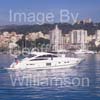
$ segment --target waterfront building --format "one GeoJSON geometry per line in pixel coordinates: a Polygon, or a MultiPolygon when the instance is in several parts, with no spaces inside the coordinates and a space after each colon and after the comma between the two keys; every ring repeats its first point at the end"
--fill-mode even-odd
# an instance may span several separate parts
{"type": "Polygon", "coordinates": [[[88,31],[84,30],[80,29],[82,30],[72,30],[70,33],[70,42],[73,44],[80,44],[85,43],[86,45],[87,41],[87,35],[88,37],[87,32],[88,31]]]}
{"type": "Polygon", "coordinates": [[[44,37],[44,39],[46,39],[50,40],[50,35],[49,34],[45,34],[44,37]]]}
{"type": "Polygon", "coordinates": [[[28,35],[26,35],[26,39],[35,41],[36,39],[41,38],[45,38],[44,34],[40,31],[41,32],[36,32],[28,33],[28,35]]]}
{"type": "Polygon", "coordinates": [[[72,30],[70,33],[70,42],[73,46],[74,44],[76,48],[79,48],[84,49],[88,47],[86,47],[88,42],[87,35],[88,37],[87,32],[87,30],[79,29],[81,30],[72,30]]]}
{"type": "Polygon", "coordinates": [[[62,32],[58,27],[57,25],[56,25],[54,30],[50,31],[50,42],[51,50],[54,51],[62,50],[63,48],[63,41],[62,32]]]}
{"type": "Polygon", "coordinates": [[[96,39],[95,44],[97,47],[100,45],[100,30],[97,30],[95,36],[95,38],[96,36],[95,41],[96,39]]]}
{"type": "Polygon", "coordinates": [[[5,37],[9,36],[9,32],[4,32],[1,34],[5,37]]]}
{"type": "Polygon", "coordinates": [[[87,41],[88,43],[96,39],[96,34],[92,35],[87,36],[87,41]]]}
{"type": "Polygon", "coordinates": [[[96,33],[96,40],[100,40],[100,30],[97,30],[96,33]]]}
{"type": "Polygon", "coordinates": [[[63,38],[64,38],[64,44],[66,44],[70,43],[70,34],[66,33],[68,34],[65,34],[63,38]]]}

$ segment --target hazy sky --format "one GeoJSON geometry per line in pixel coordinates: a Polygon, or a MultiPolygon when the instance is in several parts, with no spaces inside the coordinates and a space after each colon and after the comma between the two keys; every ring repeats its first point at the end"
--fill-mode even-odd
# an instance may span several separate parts
{"type": "MultiPolygon", "coordinates": [[[[100,0],[0,0],[0,25],[8,24],[12,24],[13,23],[9,22],[9,12],[10,8],[13,12],[23,12],[27,13],[32,12],[36,13],[41,12],[45,13],[52,12],[57,16],[58,16],[59,12],[61,9],[65,9],[69,10],[70,13],[76,14],[77,11],[79,14],[78,20],[79,19],[93,18],[91,19],[95,22],[100,22],[100,0]]],[[[57,22],[59,22],[59,18],[58,17],[54,20],[57,22]]],[[[21,24],[27,24],[27,22],[25,23],[22,22],[21,24]]],[[[14,22],[14,24],[18,24],[20,23],[14,22]]]]}

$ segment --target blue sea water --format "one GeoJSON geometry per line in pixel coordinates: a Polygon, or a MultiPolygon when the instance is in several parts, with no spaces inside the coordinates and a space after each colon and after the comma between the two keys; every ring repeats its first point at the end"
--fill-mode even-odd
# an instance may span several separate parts
{"type": "Polygon", "coordinates": [[[76,66],[72,68],[57,69],[49,70],[33,70],[15,71],[10,71],[6,69],[10,65],[13,60],[13,58],[8,55],[0,55],[0,100],[100,100],[100,55],[98,54],[94,55],[90,55],[86,56],[86,60],[77,66],[76,66]],[[25,80],[23,81],[21,80],[22,83],[19,83],[19,81],[16,81],[14,85],[14,80],[17,79],[23,79],[23,75],[25,80]],[[82,79],[84,79],[84,78],[88,79],[88,81],[83,81],[86,82],[85,84],[82,84],[82,79]],[[80,79],[78,80],[74,80],[75,84],[71,84],[72,80],[73,79],[80,79]],[[51,81],[49,80],[52,80],[52,83],[50,83],[51,81]],[[87,84],[87,82],[88,82],[90,83],[87,84]],[[57,80],[54,79],[59,79],[57,80]],[[65,81],[66,80],[68,81],[65,81]],[[78,83],[80,84],[77,84],[78,83]]]}

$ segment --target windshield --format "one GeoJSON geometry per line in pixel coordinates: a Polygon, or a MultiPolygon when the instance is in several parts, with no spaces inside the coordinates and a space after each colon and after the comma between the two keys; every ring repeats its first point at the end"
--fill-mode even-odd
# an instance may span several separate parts
{"type": "Polygon", "coordinates": [[[22,60],[25,58],[30,58],[35,56],[37,55],[32,54],[25,56],[21,54],[22,55],[20,55],[16,58],[19,58],[17,59],[21,61],[22,60]]]}

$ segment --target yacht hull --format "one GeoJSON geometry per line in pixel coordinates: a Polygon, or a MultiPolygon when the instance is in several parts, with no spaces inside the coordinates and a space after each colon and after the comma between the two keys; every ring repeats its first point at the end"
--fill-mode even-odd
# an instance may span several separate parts
{"type": "Polygon", "coordinates": [[[72,61],[71,60],[67,60],[59,61],[61,60],[57,61],[51,61],[49,60],[45,62],[40,62],[42,61],[38,62],[31,62],[33,63],[27,62],[23,62],[18,64],[14,63],[12,63],[9,69],[14,70],[18,70],[16,69],[20,70],[18,69],[22,70],[27,69],[36,69],[34,70],[41,69],[53,69],[64,68],[68,68],[76,66],[80,63],[81,63],[83,59],[76,59],[72,61]]]}

